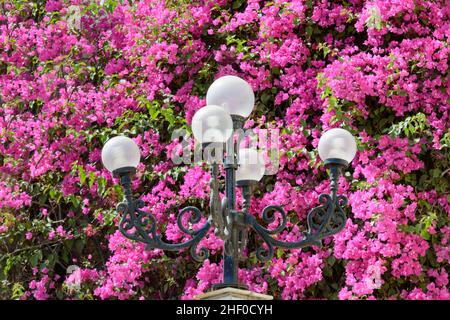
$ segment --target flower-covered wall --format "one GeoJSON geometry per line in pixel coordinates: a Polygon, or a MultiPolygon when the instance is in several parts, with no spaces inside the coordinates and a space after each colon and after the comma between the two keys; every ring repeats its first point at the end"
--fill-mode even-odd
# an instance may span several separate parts
{"type": "Polygon", "coordinates": [[[100,150],[107,139],[120,133],[132,137],[141,147],[142,157],[133,185],[134,193],[141,194],[147,209],[157,217],[162,232],[168,240],[181,241],[184,236],[175,226],[178,209],[193,204],[207,211],[210,176],[206,164],[177,165],[170,159],[178,143],[170,140],[173,129],[189,128],[193,114],[205,104],[206,89],[218,77],[229,74],[240,76],[250,83],[256,95],[256,106],[246,126],[258,129],[279,128],[279,173],[264,177],[256,189],[250,212],[258,216],[267,204],[282,204],[288,213],[289,229],[278,238],[289,241],[301,238],[309,209],[318,204],[318,195],[330,188],[327,173],[315,150],[322,131],[335,127],[344,127],[357,137],[358,153],[340,182],[340,192],[349,197],[348,220],[344,231],[324,241],[323,247],[277,252],[272,260],[264,264],[256,261],[254,250],[260,239],[252,237],[238,277],[254,291],[271,294],[278,299],[449,299],[450,221],[449,45],[450,11],[447,1],[400,0],[186,1],[7,0],[0,2],[0,299],[190,299],[221,281],[222,242],[211,233],[201,242],[212,251],[209,259],[202,263],[194,262],[187,252],[177,253],[143,249],[145,245],[126,240],[117,230],[118,217],[114,207],[124,194],[109,172],[101,165],[100,150]]]}

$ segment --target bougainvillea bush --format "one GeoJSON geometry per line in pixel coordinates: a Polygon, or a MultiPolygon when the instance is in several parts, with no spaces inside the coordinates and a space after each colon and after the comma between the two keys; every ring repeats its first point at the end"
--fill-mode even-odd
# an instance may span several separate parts
{"type": "Polygon", "coordinates": [[[0,6],[0,297],[4,299],[190,299],[221,281],[222,242],[211,233],[202,242],[212,253],[204,263],[194,262],[187,252],[177,253],[143,249],[144,245],[127,240],[117,230],[116,203],[122,199],[122,190],[101,163],[99,152],[107,139],[121,133],[136,139],[143,157],[133,184],[134,193],[141,194],[147,210],[156,216],[167,239],[180,242],[184,237],[174,225],[179,208],[193,204],[207,211],[210,175],[205,163],[174,164],[171,157],[179,142],[170,140],[173,129],[188,128],[194,112],[204,105],[206,90],[215,79],[225,74],[237,75],[248,81],[255,91],[256,105],[246,127],[280,130],[279,173],[265,177],[256,189],[250,212],[258,216],[265,205],[283,204],[290,219],[289,230],[278,236],[282,241],[299,239],[309,209],[318,204],[318,194],[329,191],[328,175],[315,150],[322,131],[341,126],[357,136],[358,153],[340,182],[340,192],[349,197],[348,220],[343,232],[324,241],[323,247],[278,252],[266,265],[256,260],[254,250],[260,239],[250,237],[249,248],[238,275],[253,291],[271,294],[277,299],[450,299],[448,274],[450,255],[450,156],[448,59],[449,55],[450,9],[447,1],[401,0],[186,1],[2,0],[0,6]]]}

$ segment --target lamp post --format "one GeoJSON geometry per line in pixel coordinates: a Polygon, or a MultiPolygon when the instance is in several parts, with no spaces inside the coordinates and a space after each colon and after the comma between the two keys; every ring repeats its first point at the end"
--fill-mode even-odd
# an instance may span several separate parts
{"type": "Polygon", "coordinates": [[[254,185],[263,178],[265,168],[264,159],[257,150],[249,148],[237,150],[232,130],[241,129],[246,119],[254,108],[254,94],[249,84],[236,76],[225,76],[216,80],[209,88],[206,96],[207,104],[194,115],[192,122],[192,130],[196,140],[204,149],[216,147],[207,161],[211,171],[211,189],[209,211],[206,222],[199,229],[188,229],[183,224],[183,218],[189,212],[188,222],[192,224],[200,222],[203,212],[195,206],[189,206],[181,209],[177,217],[177,224],[180,230],[191,238],[183,243],[170,243],[165,241],[157,231],[157,220],[151,213],[143,211],[144,202],[132,195],[131,180],[140,159],[139,147],[129,138],[120,135],[107,141],[102,150],[102,161],[106,168],[119,179],[124,191],[124,201],[118,204],[117,210],[121,215],[119,230],[126,238],[146,244],[146,249],[178,250],[189,248],[193,258],[198,261],[202,261],[208,257],[209,252],[207,248],[198,249],[198,245],[212,227],[217,236],[224,241],[223,282],[214,288],[226,287],[245,288],[238,281],[238,264],[244,248],[246,248],[249,228],[254,230],[264,242],[256,249],[256,257],[261,261],[268,261],[273,257],[274,247],[290,249],[312,246],[321,246],[322,239],[340,232],[345,226],[346,218],[343,208],[347,202],[346,197],[337,193],[339,176],[352,160],[356,152],[356,143],[354,138],[347,130],[336,128],[325,132],[320,139],[318,147],[319,154],[330,173],[330,194],[321,194],[318,198],[320,205],[310,210],[307,217],[308,230],[300,241],[288,242],[278,240],[273,236],[285,230],[287,220],[285,210],[280,205],[269,205],[262,210],[262,221],[267,224],[275,222],[276,212],[281,220],[276,229],[269,229],[260,224],[255,217],[248,213],[254,185]],[[222,161],[217,160],[217,150],[226,147],[223,163],[225,171],[225,197],[220,200],[218,168],[222,161]],[[241,188],[243,197],[242,210],[236,208],[236,187],[241,188]]]}

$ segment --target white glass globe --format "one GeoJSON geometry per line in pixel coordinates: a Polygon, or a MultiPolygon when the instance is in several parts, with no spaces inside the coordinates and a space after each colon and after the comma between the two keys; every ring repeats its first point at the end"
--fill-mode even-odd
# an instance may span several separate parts
{"type": "Polygon", "coordinates": [[[126,167],[132,167],[136,168],[139,163],[140,159],[140,151],[138,145],[131,139],[125,136],[117,136],[112,138],[107,141],[102,149],[102,153],[101,155],[103,164],[111,173],[115,170],[120,169],[126,167]]]}
{"type": "Polygon", "coordinates": [[[245,148],[239,149],[238,168],[236,174],[236,182],[245,181],[260,181],[264,175],[265,171],[265,163],[263,155],[255,149],[245,148]]]}
{"type": "Polygon", "coordinates": [[[217,105],[222,107],[232,115],[238,115],[247,118],[254,108],[255,99],[253,91],[250,85],[244,80],[236,76],[227,75],[219,78],[212,83],[207,92],[206,101],[208,105],[217,105]]]}
{"type": "Polygon", "coordinates": [[[350,132],[341,128],[335,128],[327,131],[323,134],[319,141],[318,147],[319,155],[322,161],[326,161],[330,159],[336,159],[343,160],[349,163],[352,161],[356,153],[356,143],[355,139],[350,132]]]}
{"type": "Polygon", "coordinates": [[[199,143],[226,142],[233,132],[233,123],[230,114],[222,108],[216,105],[207,105],[198,110],[194,115],[191,124],[194,137],[199,143]]]}

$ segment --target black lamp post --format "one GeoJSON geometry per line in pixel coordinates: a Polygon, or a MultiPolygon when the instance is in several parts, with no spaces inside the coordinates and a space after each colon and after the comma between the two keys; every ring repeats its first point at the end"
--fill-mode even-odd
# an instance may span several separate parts
{"type": "Polygon", "coordinates": [[[208,248],[197,248],[199,243],[206,235],[209,229],[213,227],[216,235],[224,241],[224,265],[223,282],[215,287],[230,287],[245,288],[238,281],[238,264],[243,250],[246,246],[248,230],[252,229],[263,239],[263,244],[256,249],[256,257],[261,261],[267,261],[273,257],[274,247],[291,249],[312,246],[321,246],[322,239],[340,232],[345,226],[346,218],[343,208],[347,201],[345,196],[337,194],[339,176],[353,158],[356,151],[355,138],[345,129],[332,129],[324,133],[319,142],[319,154],[330,173],[330,194],[320,194],[319,199],[320,205],[310,210],[307,219],[308,230],[300,241],[288,242],[277,240],[273,236],[283,231],[287,221],[285,212],[281,206],[271,205],[264,208],[262,214],[263,223],[274,223],[277,211],[281,220],[276,229],[269,229],[263,226],[248,212],[252,195],[252,187],[263,177],[265,168],[264,161],[260,154],[254,149],[244,148],[236,152],[238,146],[233,138],[233,130],[241,129],[245,120],[253,109],[254,97],[251,87],[242,79],[232,76],[225,76],[215,81],[207,92],[207,105],[199,110],[193,117],[192,128],[195,138],[204,148],[212,151],[209,160],[211,175],[210,185],[211,189],[209,213],[205,224],[199,228],[194,230],[185,227],[182,222],[185,214],[190,213],[189,223],[194,224],[199,222],[202,216],[201,210],[193,206],[186,207],[178,213],[177,223],[180,230],[192,238],[184,243],[167,243],[157,231],[157,220],[152,214],[142,210],[145,202],[132,196],[131,180],[140,159],[139,147],[130,139],[123,136],[114,137],[107,142],[102,151],[102,162],[119,179],[124,191],[125,199],[116,207],[121,216],[119,230],[126,238],[146,244],[146,249],[178,250],[189,248],[193,258],[198,261],[206,259],[209,253],[208,248]],[[223,161],[225,172],[225,197],[220,200],[219,191],[218,167],[223,161]],[[236,187],[241,188],[243,197],[242,211],[236,208],[236,187]],[[217,151],[222,149],[224,145],[226,149],[224,159],[216,159],[217,151]]]}

